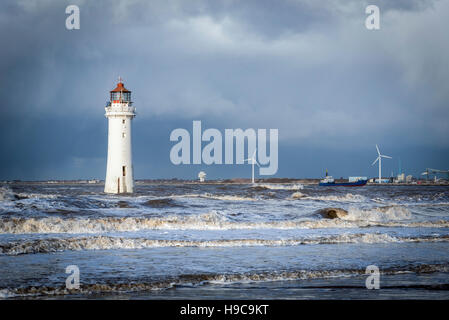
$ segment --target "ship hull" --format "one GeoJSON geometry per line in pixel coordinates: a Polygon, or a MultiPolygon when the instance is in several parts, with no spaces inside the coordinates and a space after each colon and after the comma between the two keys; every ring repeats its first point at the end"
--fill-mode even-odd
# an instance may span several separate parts
{"type": "Polygon", "coordinates": [[[366,185],[367,181],[368,180],[358,180],[360,181],[352,182],[343,182],[339,183],[331,182],[333,183],[328,182],[322,183],[324,182],[320,182],[319,185],[320,186],[335,186],[354,187],[358,187],[366,185]]]}

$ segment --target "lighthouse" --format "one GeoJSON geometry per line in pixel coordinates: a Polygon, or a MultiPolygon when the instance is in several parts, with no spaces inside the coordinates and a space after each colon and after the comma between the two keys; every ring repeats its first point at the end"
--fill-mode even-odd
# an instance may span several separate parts
{"type": "Polygon", "coordinates": [[[109,193],[132,193],[134,184],[133,175],[132,155],[131,134],[131,127],[132,119],[136,116],[135,109],[132,105],[131,96],[131,91],[126,89],[121,78],[119,78],[116,88],[110,91],[110,99],[105,108],[105,115],[108,120],[108,148],[107,167],[104,192],[109,193]]]}

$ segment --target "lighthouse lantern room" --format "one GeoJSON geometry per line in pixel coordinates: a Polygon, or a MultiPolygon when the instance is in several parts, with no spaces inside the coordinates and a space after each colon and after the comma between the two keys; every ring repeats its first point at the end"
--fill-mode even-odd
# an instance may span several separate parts
{"type": "Polygon", "coordinates": [[[132,154],[131,135],[131,125],[132,119],[136,116],[135,109],[132,105],[131,96],[131,92],[125,88],[121,78],[119,78],[119,82],[114,90],[110,91],[110,99],[105,108],[105,115],[108,119],[108,148],[107,167],[104,192],[109,193],[132,193],[134,185],[133,176],[132,154]]]}

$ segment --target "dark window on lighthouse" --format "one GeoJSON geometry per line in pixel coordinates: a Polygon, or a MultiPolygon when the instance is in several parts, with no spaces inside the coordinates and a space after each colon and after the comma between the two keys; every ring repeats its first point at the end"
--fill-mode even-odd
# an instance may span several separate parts
{"type": "Polygon", "coordinates": [[[122,172],[124,178],[126,175],[126,166],[122,166],[122,172]]]}
{"type": "Polygon", "coordinates": [[[112,92],[111,95],[111,99],[112,101],[116,101],[121,100],[120,97],[120,92],[112,92]]]}

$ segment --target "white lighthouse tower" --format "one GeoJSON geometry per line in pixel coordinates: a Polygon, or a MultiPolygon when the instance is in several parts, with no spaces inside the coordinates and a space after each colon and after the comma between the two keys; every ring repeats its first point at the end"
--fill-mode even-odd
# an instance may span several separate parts
{"type": "Polygon", "coordinates": [[[105,115],[108,119],[108,150],[107,167],[104,192],[109,193],[132,193],[134,184],[133,177],[132,152],[131,141],[131,123],[136,114],[135,109],[132,105],[131,98],[131,92],[125,88],[121,78],[119,78],[119,82],[114,90],[110,91],[110,101],[105,108],[105,115]]]}

